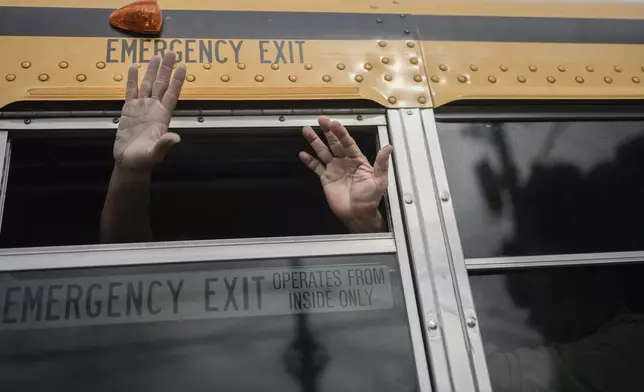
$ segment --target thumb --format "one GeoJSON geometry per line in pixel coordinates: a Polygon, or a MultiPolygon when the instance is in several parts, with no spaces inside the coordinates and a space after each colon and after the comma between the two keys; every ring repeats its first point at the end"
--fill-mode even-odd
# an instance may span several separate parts
{"type": "Polygon", "coordinates": [[[376,159],[374,165],[374,174],[377,179],[382,181],[383,183],[387,184],[389,168],[389,160],[391,155],[393,151],[393,146],[389,145],[382,148],[377,154],[376,159]]]}
{"type": "Polygon", "coordinates": [[[180,136],[175,133],[169,132],[164,134],[157,140],[152,148],[152,155],[155,161],[159,162],[164,159],[166,155],[174,145],[179,143],[181,140],[180,136]]]}

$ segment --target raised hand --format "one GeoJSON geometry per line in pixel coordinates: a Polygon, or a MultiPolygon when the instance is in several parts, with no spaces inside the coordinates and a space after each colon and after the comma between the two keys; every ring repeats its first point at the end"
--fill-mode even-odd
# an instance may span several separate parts
{"type": "Polygon", "coordinates": [[[379,205],[388,185],[388,177],[389,159],[393,150],[392,146],[385,146],[378,152],[374,165],[370,164],[344,126],[338,122],[324,116],[319,118],[319,123],[328,142],[328,146],[320,139],[311,127],[305,127],[302,132],[304,136],[314,150],[317,158],[303,151],[299,154],[301,161],[319,176],[329,205],[336,216],[353,232],[378,232],[385,229],[385,224],[378,210],[379,205]]]}
{"type": "Polygon", "coordinates": [[[162,59],[158,56],[154,56],[150,61],[144,80],[139,89],[138,82],[138,69],[134,65],[129,68],[126,95],[126,99],[119,125],[114,146],[114,156],[117,166],[125,169],[138,170],[151,170],[153,166],[163,160],[168,151],[176,144],[180,142],[179,135],[168,131],[170,121],[178,100],[186,75],[186,69],[184,65],[179,66],[171,80],[176,54],[168,51],[162,59]]]}

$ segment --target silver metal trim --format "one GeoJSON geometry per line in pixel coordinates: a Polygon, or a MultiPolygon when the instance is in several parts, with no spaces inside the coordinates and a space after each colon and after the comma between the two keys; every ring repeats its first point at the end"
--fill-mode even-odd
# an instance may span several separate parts
{"type": "MultiPolygon", "coordinates": [[[[293,116],[227,116],[217,117],[213,116],[205,117],[173,117],[169,128],[176,129],[188,128],[193,129],[248,128],[261,128],[274,127],[278,128],[289,127],[314,126],[318,125],[317,116],[295,115],[293,116]]],[[[0,130],[24,131],[51,130],[73,130],[77,129],[84,130],[96,129],[115,130],[119,125],[110,118],[89,118],[63,118],[35,119],[28,121],[13,119],[0,120],[0,130]]],[[[385,114],[369,114],[367,115],[344,115],[332,116],[334,120],[338,120],[346,126],[373,126],[386,125],[385,114]]]]}
{"type": "MultiPolygon", "coordinates": [[[[400,201],[395,173],[395,164],[391,163],[389,170],[389,184],[387,192],[389,201],[390,219],[397,249],[397,255],[405,301],[416,368],[417,377],[419,385],[420,392],[428,392],[432,391],[431,379],[429,373],[429,369],[423,336],[423,327],[418,310],[418,306],[407,246],[403,220],[400,205],[400,201]]],[[[379,126],[378,131],[380,146],[382,147],[390,143],[386,126],[379,126]]]]}
{"type": "Polygon", "coordinates": [[[8,132],[4,131],[5,132],[0,132],[0,165],[2,165],[0,168],[0,229],[1,232],[2,227],[4,208],[5,203],[7,186],[10,164],[11,151],[11,147],[10,140],[8,136],[8,132]]]}
{"type": "Polygon", "coordinates": [[[644,262],[644,251],[635,251],[631,252],[592,253],[584,254],[551,255],[535,256],[509,257],[481,258],[474,258],[465,260],[468,271],[481,271],[501,269],[528,268],[566,266],[600,265],[611,264],[621,264],[639,262],[644,262]]]}
{"type": "MultiPolygon", "coordinates": [[[[427,146],[429,152],[436,189],[436,194],[440,196],[440,208],[442,221],[451,259],[452,272],[459,296],[458,301],[465,319],[477,319],[474,302],[467,271],[449,186],[434,116],[432,110],[422,110],[422,116],[427,146]]],[[[487,366],[482,339],[478,326],[468,327],[463,328],[469,339],[469,350],[472,360],[474,371],[478,384],[478,390],[484,392],[493,392],[487,366]]]]}
{"type": "Polygon", "coordinates": [[[424,331],[435,389],[439,391],[475,391],[475,382],[471,369],[466,336],[463,330],[463,319],[459,309],[439,212],[420,113],[419,109],[388,110],[388,120],[390,125],[392,141],[396,147],[394,155],[400,187],[403,198],[404,213],[412,263],[415,274],[416,287],[419,298],[419,306],[423,315],[424,331]]]}
{"type": "Polygon", "coordinates": [[[157,264],[164,263],[180,263],[202,261],[224,261],[274,258],[327,256],[393,253],[397,252],[392,233],[372,234],[272,238],[229,240],[190,241],[163,243],[150,243],[115,245],[97,245],[31,248],[0,250],[0,271],[46,270],[51,269],[157,264]]]}

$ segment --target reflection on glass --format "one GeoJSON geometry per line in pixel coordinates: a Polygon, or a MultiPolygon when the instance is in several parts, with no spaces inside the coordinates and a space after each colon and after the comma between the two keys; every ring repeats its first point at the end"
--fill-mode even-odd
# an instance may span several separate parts
{"type": "Polygon", "coordinates": [[[439,123],[439,136],[465,257],[484,257],[644,250],[644,203],[644,125],[639,122],[625,122],[439,123]]]}
{"type": "Polygon", "coordinates": [[[330,391],[416,391],[417,387],[411,343],[396,258],[392,255],[268,260],[227,263],[204,263],[176,266],[160,266],[15,273],[0,275],[0,386],[7,391],[71,390],[76,391],[152,390],[157,391],[290,391],[307,392],[330,391]]]}
{"type": "Polygon", "coordinates": [[[599,391],[608,392],[639,391],[644,383],[644,359],[641,354],[644,349],[644,297],[641,293],[641,280],[644,275],[644,265],[535,269],[499,273],[470,275],[470,279],[492,384],[494,392],[526,392],[530,391],[557,392],[599,391]]]}

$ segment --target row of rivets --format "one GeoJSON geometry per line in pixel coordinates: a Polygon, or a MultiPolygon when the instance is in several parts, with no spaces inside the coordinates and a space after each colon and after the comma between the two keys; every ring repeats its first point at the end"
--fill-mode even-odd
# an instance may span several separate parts
{"type": "MultiPolygon", "coordinates": [[[[475,72],[479,70],[479,66],[472,64],[468,67],[471,71],[475,72]]],[[[449,67],[445,64],[440,64],[438,68],[442,71],[448,71],[449,67]]],[[[537,72],[539,68],[535,65],[529,65],[528,69],[532,72],[537,72]]],[[[508,66],[501,64],[499,68],[502,72],[506,72],[510,69],[508,66]]],[[[566,72],[566,67],[560,64],[557,68],[560,72],[566,72]]],[[[622,73],[622,68],[619,66],[614,66],[614,71],[618,73],[622,73]]],[[[589,65],[584,68],[589,72],[594,72],[595,68],[589,65]]],[[[644,73],[644,66],[642,66],[641,69],[644,73]]]]}
{"type": "MultiPolygon", "coordinates": [[[[458,75],[457,80],[461,83],[465,83],[469,80],[467,76],[463,75],[458,75]]],[[[430,78],[431,82],[438,83],[442,80],[438,75],[432,75],[430,78]]],[[[582,76],[576,76],[575,81],[580,84],[584,84],[585,80],[582,76]]],[[[526,83],[528,79],[524,76],[518,76],[517,81],[521,83],[526,83]]],[[[552,76],[548,76],[546,79],[550,84],[556,83],[556,78],[552,76]]],[[[493,76],[489,76],[487,80],[491,83],[497,83],[497,78],[493,76]]],[[[640,84],[641,80],[639,77],[635,76],[631,79],[633,83],[640,84]]],[[[613,79],[610,77],[605,77],[604,81],[609,84],[613,82],[613,79]]],[[[422,81],[422,77],[415,75],[414,80],[418,82],[422,81]]]]}

